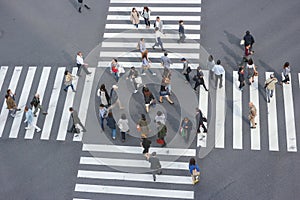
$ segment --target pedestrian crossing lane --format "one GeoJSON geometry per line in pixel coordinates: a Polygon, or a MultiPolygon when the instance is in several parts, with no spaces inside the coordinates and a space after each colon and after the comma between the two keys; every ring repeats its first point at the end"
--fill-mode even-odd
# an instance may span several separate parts
{"type": "Polygon", "coordinates": [[[216,110],[215,129],[215,148],[224,148],[225,146],[225,104],[226,100],[225,83],[225,73],[224,73],[222,78],[223,80],[223,87],[219,88],[217,84],[216,89],[216,110]]]}
{"type": "Polygon", "coordinates": [[[237,71],[233,71],[233,149],[242,149],[243,147],[243,139],[242,120],[243,115],[242,112],[242,92],[239,88],[238,73],[237,71]]]}
{"type": "MultiPolygon", "coordinates": [[[[258,84],[258,80],[257,76],[254,77],[254,81],[250,86],[250,102],[253,102],[254,106],[255,105],[257,113],[257,116],[255,117],[255,121],[257,124],[255,129],[251,129],[251,150],[259,150],[261,149],[260,136],[260,128],[259,103],[259,93],[258,84]]],[[[251,126],[250,121],[249,122],[249,126],[251,126]]]]}

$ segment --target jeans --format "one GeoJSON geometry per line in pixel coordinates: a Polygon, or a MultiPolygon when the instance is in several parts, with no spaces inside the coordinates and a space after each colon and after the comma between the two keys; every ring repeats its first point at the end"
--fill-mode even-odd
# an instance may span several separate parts
{"type": "Polygon", "coordinates": [[[113,72],[113,74],[115,78],[116,82],[118,82],[119,78],[118,72],[113,72]]]}
{"type": "Polygon", "coordinates": [[[268,103],[270,100],[270,99],[273,95],[273,90],[268,90],[270,89],[266,88],[266,96],[268,103]]]}
{"type": "Polygon", "coordinates": [[[152,75],[154,73],[152,71],[149,67],[145,70],[142,66],[142,73],[141,71],[142,74],[146,71],[148,70],[152,75]]]}
{"type": "Polygon", "coordinates": [[[112,138],[116,138],[116,129],[111,129],[112,131],[112,138]]]}
{"type": "Polygon", "coordinates": [[[71,87],[73,91],[75,91],[74,88],[73,84],[69,84],[71,85],[67,85],[64,89],[64,90],[68,90],[69,87],[71,87]]]}
{"type": "Polygon", "coordinates": [[[104,119],[106,119],[101,116],[100,117],[100,124],[103,131],[104,131],[104,119]]]}
{"type": "Polygon", "coordinates": [[[144,21],[146,26],[150,26],[150,22],[149,18],[144,18],[144,21]]]}

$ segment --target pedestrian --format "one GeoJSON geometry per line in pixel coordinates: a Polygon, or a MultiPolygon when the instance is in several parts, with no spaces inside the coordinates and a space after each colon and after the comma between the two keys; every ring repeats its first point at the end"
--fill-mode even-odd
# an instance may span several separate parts
{"type": "Polygon", "coordinates": [[[144,54],[148,54],[148,50],[147,50],[144,38],[141,38],[139,42],[138,41],[137,50],[138,48],[141,53],[142,58],[144,54]]]}
{"type": "Polygon", "coordinates": [[[157,131],[158,136],[157,134],[158,137],[157,142],[158,143],[162,145],[161,147],[165,147],[167,145],[165,140],[164,137],[166,136],[167,132],[167,128],[165,124],[162,124],[159,120],[157,123],[158,126],[157,127],[158,133],[157,131]]]}
{"type": "Polygon", "coordinates": [[[157,113],[154,120],[155,123],[160,122],[163,124],[166,124],[166,118],[164,114],[165,113],[160,112],[162,111],[157,111],[157,113]]]}
{"type": "Polygon", "coordinates": [[[191,119],[190,121],[188,117],[186,117],[181,121],[180,130],[180,134],[183,138],[184,136],[185,142],[188,142],[189,140],[190,133],[192,129],[192,124],[191,119]]]}
{"type": "Polygon", "coordinates": [[[252,50],[253,45],[255,42],[254,37],[251,35],[249,30],[247,30],[246,33],[243,38],[244,40],[244,45],[246,50],[246,46],[250,45],[249,51],[251,52],[252,50]]]}
{"type": "Polygon", "coordinates": [[[162,76],[162,80],[161,84],[166,86],[168,89],[169,94],[170,96],[172,91],[171,88],[172,90],[171,83],[171,70],[167,68],[164,68],[164,70],[162,76]]]}
{"type": "MultiPolygon", "coordinates": [[[[70,107],[69,110],[70,111],[73,123],[70,130],[68,130],[68,132],[75,133],[80,133],[80,131],[78,127],[79,125],[82,129],[82,132],[86,132],[87,131],[86,129],[80,120],[78,116],[78,115],[77,111],[72,108],[74,107],[70,107]]],[[[79,135],[74,135],[77,136],[79,135]]]]}
{"type": "Polygon", "coordinates": [[[246,66],[248,70],[248,77],[249,85],[254,82],[254,77],[257,73],[256,67],[257,68],[254,64],[253,60],[250,58],[248,61],[246,66]]]}
{"type": "Polygon", "coordinates": [[[179,20],[179,31],[178,29],[179,33],[179,38],[178,43],[184,43],[185,37],[186,39],[184,28],[183,22],[184,24],[183,20],[179,20]]]}
{"type": "Polygon", "coordinates": [[[139,12],[137,12],[136,8],[132,8],[132,10],[130,16],[130,20],[132,24],[137,28],[135,29],[138,29],[139,19],[139,12]]]}
{"type": "Polygon", "coordinates": [[[225,71],[222,65],[221,66],[221,61],[219,60],[218,59],[215,66],[214,64],[214,68],[213,66],[212,71],[214,72],[215,76],[215,88],[217,88],[218,83],[218,79],[220,79],[219,86],[219,88],[222,88],[223,87],[222,83],[223,79],[223,74],[225,74],[225,71]]]}
{"type": "Polygon", "coordinates": [[[7,91],[7,95],[9,95],[15,102],[15,99],[16,93],[14,93],[10,90],[12,89],[8,89],[7,91]]]}
{"type": "Polygon", "coordinates": [[[130,79],[131,82],[132,80],[134,87],[134,93],[137,93],[138,91],[138,82],[136,80],[139,76],[138,71],[134,68],[136,67],[132,66],[126,79],[130,79]]]}
{"type": "Polygon", "coordinates": [[[101,128],[104,132],[104,119],[106,119],[108,114],[107,108],[106,108],[104,104],[100,104],[99,109],[99,115],[101,128]]]}
{"type": "Polygon", "coordinates": [[[65,74],[65,81],[64,83],[66,87],[64,89],[65,92],[67,92],[68,88],[71,87],[73,92],[76,92],[72,83],[72,81],[75,76],[73,76],[67,69],[64,74],[65,74]]]}
{"type": "Polygon", "coordinates": [[[274,89],[275,89],[276,84],[278,81],[276,77],[275,77],[273,73],[272,75],[271,73],[270,78],[268,78],[265,82],[265,86],[264,86],[266,89],[266,98],[268,103],[270,103],[270,98],[272,98],[274,89]]]}
{"type": "Polygon", "coordinates": [[[149,58],[148,57],[147,53],[144,53],[142,56],[142,71],[141,75],[146,75],[145,71],[147,71],[147,70],[154,76],[157,74],[153,72],[152,72],[151,68],[150,70],[151,66],[151,62],[149,58]]]}
{"type": "MultiPolygon", "coordinates": [[[[204,123],[205,122],[207,122],[207,118],[203,115],[202,111],[198,108],[196,108],[196,117],[195,115],[196,121],[196,127],[197,133],[201,133],[200,128],[201,127],[203,128],[203,132],[206,133],[207,133],[207,129],[204,123]]],[[[199,139],[203,139],[203,137],[205,137],[203,134],[202,137],[199,139]]]]}
{"type": "Polygon", "coordinates": [[[148,156],[150,146],[152,142],[148,139],[146,135],[142,135],[141,137],[141,141],[140,146],[144,148],[142,153],[146,156],[147,154],[148,156]]]}
{"type": "Polygon", "coordinates": [[[141,16],[145,19],[144,20],[146,27],[146,28],[150,28],[150,15],[151,11],[150,10],[146,5],[143,9],[142,14],[141,12],[141,16]]]}
{"type": "Polygon", "coordinates": [[[283,68],[282,75],[283,73],[284,78],[281,83],[282,85],[282,83],[289,84],[290,79],[289,76],[290,70],[290,66],[289,62],[285,62],[283,68]]]}
{"type": "Polygon", "coordinates": [[[17,107],[17,106],[14,100],[10,95],[6,94],[5,96],[6,100],[7,108],[8,109],[11,116],[11,117],[15,117],[16,113],[16,111],[20,111],[21,109],[17,107]]]}
{"type": "Polygon", "coordinates": [[[146,154],[146,157],[150,164],[150,169],[152,170],[153,180],[154,181],[156,181],[156,174],[161,175],[162,173],[161,165],[160,161],[156,156],[156,152],[152,152],[151,156],[148,154],[146,154]]]}
{"type": "Polygon", "coordinates": [[[82,69],[84,70],[86,74],[91,74],[91,72],[89,72],[87,68],[88,64],[84,62],[83,55],[81,51],[80,50],[77,54],[76,59],[78,69],[77,72],[77,76],[80,76],[81,70],[82,69]]]}
{"type": "Polygon", "coordinates": [[[142,135],[148,136],[148,135],[150,131],[147,120],[146,121],[146,116],[143,114],[141,114],[141,118],[138,122],[137,124],[137,128],[138,132],[140,132],[142,136],[144,136],[142,135]]]}
{"type": "Polygon", "coordinates": [[[189,75],[192,70],[191,69],[189,65],[188,66],[188,62],[184,57],[183,59],[182,57],[181,62],[183,62],[183,67],[182,74],[184,75],[186,80],[185,83],[189,83],[190,81],[190,77],[189,75]]]}
{"type": "Polygon", "coordinates": [[[239,87],[240,90],[243,91],[243,87],[245,86],[245,80],[244,73],[245,75],[244,68],[242,65],[240,68],[239,66],[238,75],[238,81],[240,82],[239,87]]]}
{"type": "Polygon", "coordinates": [[[124,109],[124,107],[122,105],[117,93],[118,87],[117,85],[113,85],[111,90],[110,91],[110,107],[107,109],[110,110],[117,104],[119,105],[119,109],[124,109]]]}
{"type": "Polygon", "coordinates": [[[83,2],[86,0],[78,0],[78,3],[80,3],[80,6],[78,10],[80,14],[81,12],[81,10],[83,6],[89,10],[91,8],[86,4],[83,2]]]}
{"type": "Polygon", "coordinates": [[[101,84],[101,85],[97,92],[97,96],[100,97],[101,104],[103,104],[107,109],[110,104],[110,98],[105,86],[105,84],[101,84]]]}
{"type": "Polygon", "coordinates": [[[163,97],[165,97],[170,104],[174,104],[174,103],[170,98],[169,96],[170,94],[168,90],[168,87],[166,85],[162,84],[161,83],[160,91],[159,102],[162,103],[163,103],[163,97]]]}
{"type": "Polygon", "coordinates": [[[212,70],[215,65],[215,63],[214,59],[212,55],[209,55],[207,63],[207,68],[209,71],[210,80],[214,80],[213,79],[214,72],[212,70]]]}
{"type": "Polygon", "coordinates": [[[107,121],[107,125],[111,130],[112,135],[112,139],[115,140],[116,138],[116,122],[111,111],[109,111],[106,119],[107,121]]]}
{"type": "Polygon", "coordinates": [[[114,77],[116,81],[117,83],[119,79],[119,70],[120,66],[116,58],[113,58],[110,65],[110,70],[114,77]]]}
{"type": "Polygon", "coordinates": [[[145,84],[142,90],[144,97],[145,106],[147,114],[149,112],[150,106],[151,105],[155,104],[155,100],[156,102],[155,98],[152,93],[146,85],[145,84]]]}
{"type": "Polygon", "coordinates": [[[156,18],[156,21],[154,22],[154,26],[155,30],[157,27],[159,31],[164,34],[163,29],[163,22],[158,15],[156,18]]]}
{"type": "Polygon", "coordinates": [[[251,49],[251,45],[249,43],[246,47],[245,45],[244,57],[243,58],[243,62],[248,62],[248,61],[254,53],[254,51],[249,50],[251,49]]]}
{"type": "Polygon", "coordinates": [[[249,102],[249,113],[248,118],[250,121],[251,125],[250,129],[251,128],[255,129],[257,124],[255,121],[255,117],[257,116],[257,111],[255,105],[254,106],[253,102],[249,102]]]}
{"type": "Polygon", "coordinates": [[[25,124],[27,121],[27,127],[25,127],[26,130],[30,130],[33,126],[35,130],[36,128],[38,133],[39,132],[41,131],[41,128],[38,127],[33,121],[33,113],[31,109],[26,106],[25,107],[24,112],[25,110],[25,116],[26,118],[24,122],[25,124]]]}
{"type": "Polygon", "coordinates": [[[157,45],[158,47],[160,46],[162,51],[166,51],[165,50],[163,46],[162,40],[160,39],[164,36],[163,34],[159,29],[157,26],[154,30],[155,32],[155,43],[152,47],[153,51],[157,45]]]}
{"type": "Polygon", "coordinates": [[[198,66],[197,69],[197,73],[194,77],[193,80],[195,81],[194,90],[195,91],[197,92],[197,87],[201,85],[203,86],[206,91],[208,91],[208,89],[206,87],[204,79],[204,75],[202,70],[200,66],[198,66]]]}
{"type": "Polygon", "coordinates": [[[41,104],[40,103],[40,96],[37,92],[30,103],[32,107],[33,105],[34,107],[35,108],[33,113],[35,118],[36,117],[37,117],[36,113],[38,112],[38,108],[43,114],[43,115],[47,115],[48,113],[46,111],[42,111],[44,110],[41,104]]]}
{"type": "Polygon", "coordinates": [[[168,58],[168,53],[166,52],[164,52],[164,54],[161,58],[161,65],[165,68],[170,69],[171,65],[172,64],[173,64],[169,57],[168,58]]]}
{"type": "Polygon", "coordinates": [[[194,158],[191,158],[189,162],[189,171],[191,175],[192,179],[192,183],[193,185],[199,182],[200,176],[200,169],[198,165],[197,166],[196,162],[194,158]]]}
{"type": "Polygon", "coordinates": [[[122,141],[123,142],[125,142],[126,137],[126,133],[128,133],[130,131],[128,123],[128,119],[126,118],[126,114],[122,113],[124,114],[121,114],[121,118],[119,120],[117,124],[120,130],[122,141]]]}

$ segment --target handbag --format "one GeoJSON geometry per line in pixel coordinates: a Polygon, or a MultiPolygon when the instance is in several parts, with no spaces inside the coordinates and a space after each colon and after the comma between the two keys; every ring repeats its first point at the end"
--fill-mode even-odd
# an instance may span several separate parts
{"type": "Polygon", "coordinates": [[[164,140],[160,139],[158,139],[155,141],[159,144],[164,144],[164,140]]]}
{"type": "Polygon", "coordinates": [[[115,66],[112,67],[112,72],[117,73],[118,72],[118,68],[115,66]]]}
{"type": "Polygon", "coordinates": [[[244,45],[245,44],[245,40],[243,38],[240,42],[240,45],[244,45]]]}
{"type": "Polygon", "coordinates": [[[254,72],[254,76],[258,76],[259,75],[258,71],[255,70],[254,72]]]}
{"type": "Polygon", "coordinates": [[[125,70],[123,66],[120,66],[118,71],[119,73],[120,74],[126,73],[125,72],[125,70]]]}
{"type": "Polygon", "coordinates": [[[141,85],[142,83],[142,78],[139,76],[135,78],[135,81],[136,83],[141,85]]]}

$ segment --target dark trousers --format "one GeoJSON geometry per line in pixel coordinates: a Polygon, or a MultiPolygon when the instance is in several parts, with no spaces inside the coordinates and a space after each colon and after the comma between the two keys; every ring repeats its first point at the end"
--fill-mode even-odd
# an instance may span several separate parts
{"type": "Polygon", "coordinates": [[[219,85],[220,89],[223,85],[222,86],[223,78],[222,74],[220,75],[216,75],[215,73],[215,87],[217,87],[218,83],[218,79],[220,79],[219,85]]]}
{"type": "Polygon", "coordinates": [[[83,69],[87,75],[88,74],[90,73],[85,66],[81,65],[82,64],[77,64],[78,69],[77,74],[77,76],[79,76],[81,72],[81,69],[83,69]]]}
{"type": "Polygon", "coordinates": [[[64,89],[65,90],[67,90],[70,86],[74,92],[74,88],[73,84],[69,84],[71,85],[67,85],[64,89]]]}
{"type": "Polygon", "coordinates": [[[245,85],[245,81],[240,81],[239,89],[242,89],[245,85]]]}
{"type": "Polygon", "coordinates": [[[184,41],[186,37],[183,33],[179,33],[179,40],[178,41],[179,43],[184,42],[184,41]]]}
{"type": "Polygon", "coordinates": [[[104,131],[104,119],[106,119],[100,116],[100,124],[103,131],[104,131]]]}
{"type": "Polygon", "coordinates": [[[160,168],[158,169],[152,169],[152,171],[153,179],[156,180],[156,174],[162,174],[162,169],[160,168]]]}
{"type": "Polygon", "coordinates": [[[208,88],[207,90],[204,80],[202,81],[196,81],[195,83],[194,90],[196,90],[198,86],[203,85],[204,88],[207,92],[208,88]]]}
{"type": "Polygon", "coordinates": [[[200,124],[197,130],[197,134],[198,133],[202,132],[200,131],[200,127],[202,127],[204,131],[204,133],[207,133],[207,129],[205,125],[204,124],[203,122],[202,124],[200,124]]]}
{"type": "Polygon", "coordinates": [[[121,136],[122,140],[125,140],[126,138],[126,132],[121,132],[121,136]]]}
{"type": "Polygon", "coordinates": [[[143,153],[144,154],[149,152],[149,148],[151,147],[142,147],[144,148],[143,153]]]}
{"type": "Polygon", "coordinates": [[[149,18],[144,18],[144,21],[146,26],[150,26],[150,22],[149,18]]]}
{"type": "Polygon", "coordinates": [[[186,74],[184,74],[186,81],[190,82],[190,77],[188,73],[186,74]]]}

